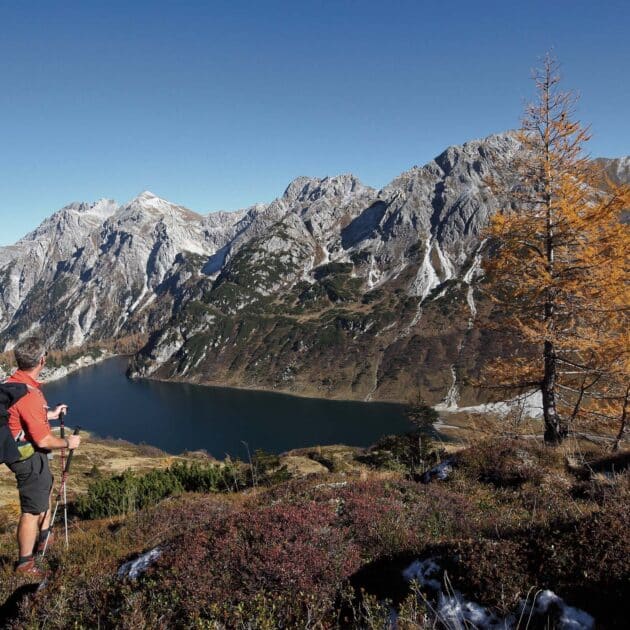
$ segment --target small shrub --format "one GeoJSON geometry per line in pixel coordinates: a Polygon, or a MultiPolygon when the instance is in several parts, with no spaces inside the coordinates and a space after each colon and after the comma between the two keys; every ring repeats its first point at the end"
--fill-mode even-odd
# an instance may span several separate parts
{"type": "Polygon", "coordinates": [[[164,451],[152,445],[141,442],[137,447],[138,454],[142,456],[149,457],[163,457],[167,454],[164,451]]]}
{"type": "Polygon", "coordinates": [[[221,492],[237,490],[245,486],[239,467],[228,462],[224,465],[216,464],[205,464],[195,461],[191,463],[177,462],[167,469],[156,469],[142,475],[127,471],[121,475],[105,478],[98,478],[89,485],[87,494],[79,496],[75,505],[75,511],[80,517],[89,519],[110,517],[121,514],[128,514],[155,504],[164,498],[184,492],[221,492]]]}
{"type": "Polygon", "coordinates": [[[120,514],[127,514],[154,504],[165,497],[181,493],[184,489],[174,474],[162,470],[155,470],[141,476],[128,471],[123,474],[103,479],[98,479],[90,484],[86,495],[79,496],[75,505],[75,510],[80,517],[89,519],[109,517],[120,514]]]}
{"type": "Polygon", "coordinates": [[[333,458],[324,454],[321,450],[313,450],[308,453],[308,457],[314,461],[322,465],[330,472],[336,472],[335,467],[335,463],[333,458]]]}
{"type": "Polygon", "coordinates": [[[89,477],[95,479],[99,479],[103,476],[101,471],[97,465],[95,463],[87,473],[84,474],[89,477]]]}
{"type": "Polygon", "coordinates": [[[247,485],[256,485],[260,484],[269,486],[289,480],[291,476],[286,465],[281,465],[279,455],[269,453],[261,449],[257,449],[254,453],[250,466],[247,471],[247,485]]]}
{"type": "Polygon", "coordinates": [[[474,445],[458,454],[458,463],[463,470],[465,475],[475,480],[491,484],[499,488],[517,488],[528,482],[539,484],[543,478],[549,449],[536,445],[526,445],[516,440],[488,440],[474,445]]]}
{"type": "Polygon", "coordinates": [[[412,476],[422,474],[429,468],[439,462],[444,454],[443,450],[437,447],[429,437],[421,429],[401,435],[391,435],[382,437],[370,448],[366,454],[356,457],[357,461],[367,464],[374,468],[400,471],[412,476]]]}
{"type": "Polygon", "coordinates": [[[368,305],[381,300],[385,298],[385,292],[381,289],[374,289],[367,292],[363,295],[362,299],[362,303],[368,305]]]}
{"type": "Polygon", "coordinates": [[[410,422],[416,426],[423,429],[427,429],[440,419],[439,413],[432,407],[428,405],[420,394],[417,394],[415,398],[410,401],[405,409],[405,413],[410,422]]]}

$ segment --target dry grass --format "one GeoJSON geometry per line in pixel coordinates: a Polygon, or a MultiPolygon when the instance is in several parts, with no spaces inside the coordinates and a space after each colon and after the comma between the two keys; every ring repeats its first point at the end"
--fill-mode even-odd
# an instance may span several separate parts
{"type": "MultiPolygon", "coordinates": [[[[122,441],[106,440],[97,438],[83,431],[81,447],[75,453],[67,486],[69,500],[73,499],[77,494],[85,492],[96,470],[105,475],[121,473],[126,470],[145,471],[155,468],[163,468],[182,458],[169,455],[154,448],[154,454],[149,455],[145,446],[122,441]]],[[[14,475],[6,466],[0,466],[0,515],[14,515],[19,513],[19,504],[14,475]]],[[[55,456],[51,463],[51,470],[56,480],[60,480],[60,461],[59,452],[55,452],[55,456]]]]}

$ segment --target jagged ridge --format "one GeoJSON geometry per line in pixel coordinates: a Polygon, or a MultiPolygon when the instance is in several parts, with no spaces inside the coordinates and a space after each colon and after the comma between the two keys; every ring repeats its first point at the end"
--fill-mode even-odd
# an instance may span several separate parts
{"type": "MultiPolygon", "coordinates": [[[[276,389],[297,393],[352,398],[401,399],[418,387],[429,401],[453,404],[472,395],[460,386],[461,376],[473,373],[497,348],[473,322],[486,312],[474,288],[481,271],[480,234],[498,203],[485,183],[488,176],[509,172],[511,159],[520,146],[510,132],[452,147],[425,166],[410,169],[378,192],[351,175],[321,178],[300,177],[292,181],[279,199],[242,210],[201,215],[145,192],[121,207],[111,200],[66,206],[13,246],[0,249],[0,342],[7,348],[27,332],[38,330],[57,348],[137,334],[153,336],[134,362],[132,375],[276,389]]],[[[626,178],[628,159],[604,162],[608,172],[626,178]]]]}

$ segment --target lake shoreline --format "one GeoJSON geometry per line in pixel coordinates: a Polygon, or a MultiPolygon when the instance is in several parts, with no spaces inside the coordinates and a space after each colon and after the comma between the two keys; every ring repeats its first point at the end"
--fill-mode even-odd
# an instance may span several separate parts
{"type": "Polygon", "coordinates": [[[339,402],[367,404],[389,405],[403,407],[409,405],[409,401],[386,400],[372,399],[368,400],[361,398],[345,398],[318,396],[307,393],[302,393],[280,389],[274,389],[266,387],[229,385],[222,385],[214,383],[203,383],[195,381],[173,378],[158,378],[150,376],[134,377],[127,377],[134,381],[149,381],[165,383],[176,383],[212,389],[223,390],[231,390],[249,392],[256,392],[309,400],[322,400],[334,402],[339,402]]]}
{"type": "Polygon", "coordinates": [[[404,406],[386,402],[358,402],[294,396],[279,392],[202,385],[178,381],[151,379],[131,379],[126,376],[127,357],[115,356],[81,369],[46,384],[44,391],[49,400],[62,400],[70,405],[72,416],[70,420],[101,436],[110,436],[136,443],[152,444],[172,454],[203,449],[220,459],[226,454],[242,456],[243,442],[249,443],[252,452],[257,449],[278,453],[312,445],[345,444],[365,447],[384,435],[405,433],[414,429],[406,414],[404,406]]]}
{"type": "MultiPolygon", "coordinates": [[[[225,391],[268,394],[272,396],[285,397],[307,401],[327,401],[335,403],[362,404],[368,404],[372,406],[389,406],[393,409],[405,408],[409,403],[396,401],[362,400],[343,398],[331,398],[262,387],[227,385],[220,385],[212,383],[202,383],[180,379],[172,379],[149,377],[128,377],[126,368],[123,372],[126,379],[132,382],[141,382],[175,384],[196,387],[206,390],[213,390],[217,392],[225,391]]],[[[85,355],[62,369],[53,369],[52,374],[48,374],[42,382],[46,384],[59,381],[86,368],[93,367],[103,362],[116,359],[131,358],[134,354],[113,354],[105,353],[98,357],[92,357],[85,355]]],[[[459,425],[449,423],[442,415],[452,416],[458,413],[459,409],[441,409],[439,419],[431,425],[431,429],[443,437],[448,439],[453,437],[448,432],[461,429],[459,425]]],[[[148,443],[143,440],[135,444],[148,443]]],[[[414,427],[410,422],[410,430],[414,427]]]]}

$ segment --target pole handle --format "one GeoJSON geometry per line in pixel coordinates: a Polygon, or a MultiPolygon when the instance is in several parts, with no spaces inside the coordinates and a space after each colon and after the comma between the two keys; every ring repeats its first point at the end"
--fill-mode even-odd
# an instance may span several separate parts
{"type": "Polygon", "coordinates": [[[65,412],[61,411],[59,414],[60,426],[60,436],[62,439],[65,438],[65,427],[64,420],[65,412]]]}
{"type": "MultiPolygon", "coordinates": [[[[70,449],[69,453],[64,471],[64,475],[67,475],[69,472],[72,459],[74,451],[74,449],[70,449]]],[[[73,432],[73,435],[78,435],[80,431],[81,427],[77,426],[73,432]]]]}

